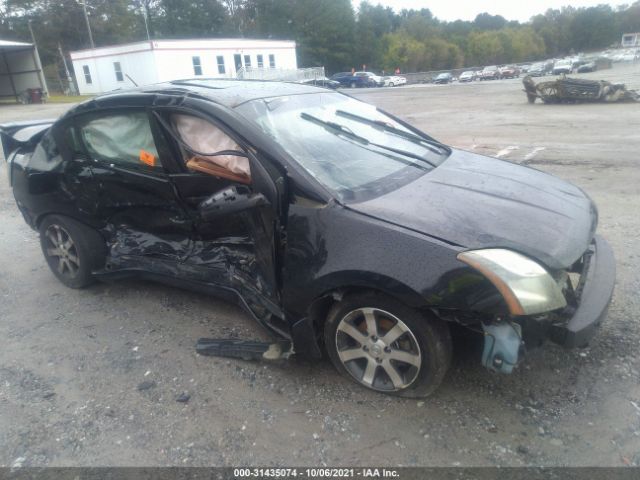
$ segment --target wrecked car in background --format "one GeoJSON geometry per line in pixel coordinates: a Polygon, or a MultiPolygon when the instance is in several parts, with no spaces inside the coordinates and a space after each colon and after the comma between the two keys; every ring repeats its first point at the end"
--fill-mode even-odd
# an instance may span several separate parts
{"type": "Polygon", "coordinates": [[[531,76],[527,76],[522,80],[529,103],[534,103],[538,98],[547,104],[562,103],[578,103],[601,102],[605,103],[626,102],[635,102],[640,101],[640,96],[635,90],[627,90],[624,84],[613,84],[609,82],[571,78],[564,76],[557,80],[535,83],[531,76]]]}
{"type": "Polygon", "coordinates": [[[68,287],[81,288],[96,280],[141,277],[235,301],[286,346],[275,357],[295,353],[319,360],[324,350],[340,373],[369,389],[411,397],[427,396],[440,385],[452,359],[451,324],[482,332],[482,364],[495,371],[510,373],[525,351],[549,339],[567,347],[585,346],[605,317],[615,282],[614,256],[606,241],[596,234],[597,210],[590,198],[578,187],[535,169],[451,148],[388,113],[339,93],[292,83],[193,79],[106,94],[78,105],[55,122],[2,125],[1,137],[16,203],[28,224],[39,232],[43,254],[54,275],[68,287]]]}

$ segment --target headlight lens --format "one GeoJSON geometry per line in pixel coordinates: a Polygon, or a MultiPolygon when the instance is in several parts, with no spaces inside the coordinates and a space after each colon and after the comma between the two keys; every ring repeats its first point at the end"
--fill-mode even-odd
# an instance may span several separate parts
{"type": "Polygon", "coordinates": [[[498,290],[503,296],[512,315],[531,315],[546,312],[565,307],[566,300],[560,288],[554,279],[541,265],[525,256],[513,251],[505,249],[484,249],[459,253],[457,258],[483,274],[498,290]]]}

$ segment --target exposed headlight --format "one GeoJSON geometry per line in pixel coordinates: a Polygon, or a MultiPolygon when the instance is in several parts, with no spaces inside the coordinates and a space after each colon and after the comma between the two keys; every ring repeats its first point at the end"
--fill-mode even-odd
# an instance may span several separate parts
{"type": "Polygon", "coordinates": [[[546,312],[565,307],[566,300],[560,288],[554,279],[541,265],[525,256],[513,251],[504,249],[484,249],[480,250],[470,251],[459,253],[457,258],[482,273],[498,290],[502,295],[512,315],[531,315],[546,312]]]}

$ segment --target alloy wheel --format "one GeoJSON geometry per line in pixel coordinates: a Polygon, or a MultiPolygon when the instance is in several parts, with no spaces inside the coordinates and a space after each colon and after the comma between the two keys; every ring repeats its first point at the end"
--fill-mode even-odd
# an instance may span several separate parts
{"type": "Polygon", "coordinates": [[[49,226],[45,232],[46,248],[45,252],[51,265],[55,267],[58,273],[69,278],[75,278],[80,268],[80,261],[77,249],[69,233],[61,225],[53,224],[49,226]]]}
{"type": "Polygon", "coordinates": [[[369,388],[382,391],[394,391],[406,389],[416,380],[420,371],[422,360],[420,349],[416,338],[407,325],[391,313],[375,308],[360,308],[350,312],[341,319],[337,327],[335,339],[338,356],[346,370],[360,383],[369,388]]]}

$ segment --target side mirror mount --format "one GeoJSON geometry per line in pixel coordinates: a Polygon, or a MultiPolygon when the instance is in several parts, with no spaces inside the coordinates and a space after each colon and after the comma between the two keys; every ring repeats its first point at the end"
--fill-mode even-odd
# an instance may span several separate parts
{"type": "Polygon", "coordinates": [[[201,220],[208,221],[224,216],[237,213],[257,207],[262,206],[269,205],[267,199],[261,193],[251,193],[248,187],[240,186],[230,186],[215,193],[199,204],[198,209],[201,220]]]}

